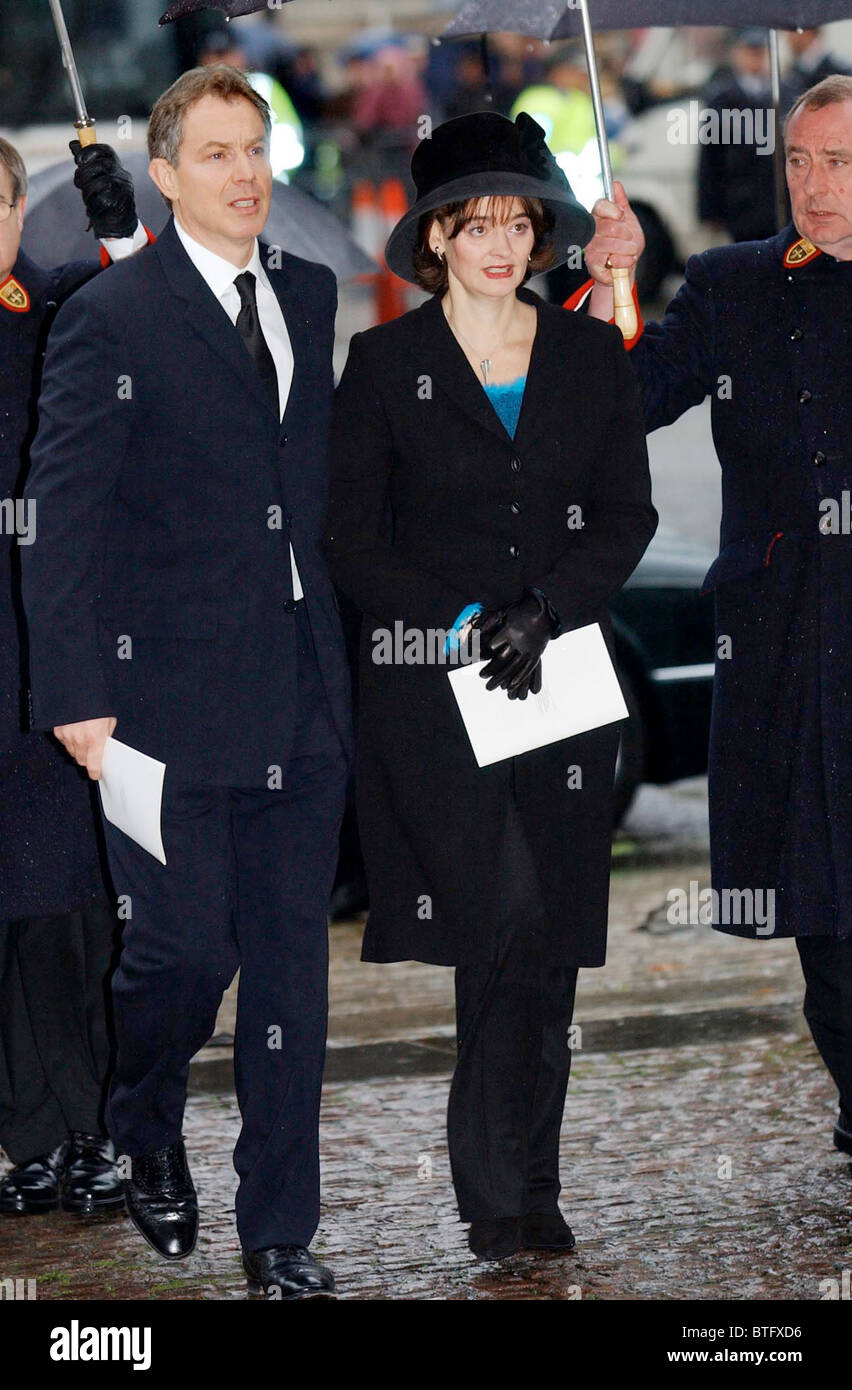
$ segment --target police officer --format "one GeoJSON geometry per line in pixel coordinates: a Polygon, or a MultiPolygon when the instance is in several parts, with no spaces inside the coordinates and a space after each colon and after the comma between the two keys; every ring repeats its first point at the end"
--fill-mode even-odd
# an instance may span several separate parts
{"type": "MultiPolygon", "coordinates": [[[[116,929],[102,879],[87,780],[51,737],[30,731],[22,697],[26,651],[18,584],[20,548],[37,542],[37,515],[28,514],[21,501],[36,418],[41,366],[50,325],[61,303],[101,268],[94,259],[44,270],[19,250],[27,198],[27,174],[18,150],[0,138],[0,1144],[14,1165],[0,1180],[0,1214],[36,1213],[57,1208],[83,1215],[122,1206],[124,1193],[100,1116],[111,1051],[106,997],[116,929]]],[[[96,144],[83,149],[75,140],[76,184],[81,190],[93,231],[116,259],[149,240],[137,221],[132,181],[108,146],[96,144]]],[[[80,382],[81,410],[85,410],[85,382],[80,382]]]]}
{"type": "MultiPolygon", "coordinates": [[[[631,359],[642,384],[648,431],[667,425],[710,394],[713,405],[713,435],[722,468],[723,510],[720,553],[704,584],[715,593],[718,643],[709,773],[712,872],[716,890],[773,893],[767,922],[713,924],[739,937],[795,937],[806,980],[805,1012],[817,1046],[841,1096],[834,1144],[852,1154],[852,716],[852,504],[852,76],[834,76],[811,88],[792,108],[785,129],[787,176],[795,223],[767,240],[711,250],[689,261],[684,285],[660,324],[648,324],[632,346],[631,359]]],[[[589,312],[608,319],[612,313],[609,267],[634,267],[643,247],[641,230],[620,187],[616,202],[596,205],[597,235],[585,251],[595,281],[589,312]]]]}

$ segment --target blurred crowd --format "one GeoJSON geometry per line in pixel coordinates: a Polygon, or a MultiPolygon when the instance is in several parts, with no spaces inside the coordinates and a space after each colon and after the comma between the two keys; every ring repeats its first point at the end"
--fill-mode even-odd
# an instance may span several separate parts
{"type": "MultiPolygon", "coordinates": [[[[197,62],[227,62],[255,74],[281,123],[297,133],[283,168],[328,201],[358,178],[398,177],[408,185],[408,164],[426,113],[433,123],[488,108],[512,117],[526,109],[544,127],[547,139],[583,201],[593,201],[599,189],[587,181],[582,158],[590,152],[597,176],[595,125],[584,53],[580,43],[549,45],[517,35],[493,35],[483,40],[439,42],[385,30],[363,31],[334,57],[288,43],[280,30],[269,24],[234,24],[199,35],[197,62]]],[[[609,135],[615,143],[616,173],[619,161],[618,140],[633,119],[654,107],[692,98],[711,108],[755,109],[772,105],[767,30],[641,30],[598,36],[598,54],[609,135]]],[[[767,236],[775,230],[773,163],[748,145],[702,149],[697,187],[700,217],[735,240],[767,236]]],[[[786,111],[803,91],[833,72],[849,71],[844,62],[831,52],[820,29],[783,35],[782,111],[786,111]]]]}

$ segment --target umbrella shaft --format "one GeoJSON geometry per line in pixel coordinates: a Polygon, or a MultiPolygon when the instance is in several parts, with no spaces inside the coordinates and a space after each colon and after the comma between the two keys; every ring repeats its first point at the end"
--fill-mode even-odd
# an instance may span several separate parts
{"type": "Polygon", "coordinates": [[[587,0],[580,0],[580,6],[587,63],[599,145],[604,191],[606,198],[612,201],[614,197],[614,184],[605,116],[591,22],[587,0]]]}
{"type": "Polygon", "coordinates": [[[769,47],[771,66],[771,88],[775,129],[775,140],[774,159],[775,181],[776,222],[779,232],[786,224],[788,215],[786,189],[786,160],[784,146],[781,136],[781,72],[779,34],[776,29],[769,29],[769,47]]]}
{"type": "Polygon", "coordinates": [[[91,124],[87,111],[86,105],[60,0],[49,0],[50,5],[62,54],[62,60],[68,76],[77,115],[77,121],[80,126],[87,126],[91,124]]]}

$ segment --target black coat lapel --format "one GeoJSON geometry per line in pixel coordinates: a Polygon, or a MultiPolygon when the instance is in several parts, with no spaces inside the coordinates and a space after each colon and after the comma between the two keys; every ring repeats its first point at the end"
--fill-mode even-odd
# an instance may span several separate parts
{"type": "Polygon", "coordinates": [[[269,253],[272,248],[260,242],[261,259],[282,311],[289,337],[293,356],[293,375],[282,424],[298,410],[298,398],[303,386],[310,355],[310,324],[305,318],[301,299],[295,278],[284,267],[270,268],[269,253]]]}
{"type": "Polygon", "coordinates": [[[180,300],[188,323],[222,360],[231,375],[235,377],[268,413],[272,408],[267,390],[238,333],[222,306],[190,259],[181,243],[171,219],[154,246],[173,295],[180,300]]]}
{"type": "Polygon", "coordinates": [[[520,418],[514,440],[507,432],[445,318],[440,299],[436,296],[423,304],[418,312],[419,332],[415,356],[417,374],[430,376],[433,385],[447,394],[475,423],[520,449],[527,448],[548,421],[547,413],[542,409],[548,394],[547,369],[549,342],[547,314],[542,312],[543,302],[539,296],[522,288],[519,297],[535,306],[538,313],[538,327],[533,346],[520,418]]]}

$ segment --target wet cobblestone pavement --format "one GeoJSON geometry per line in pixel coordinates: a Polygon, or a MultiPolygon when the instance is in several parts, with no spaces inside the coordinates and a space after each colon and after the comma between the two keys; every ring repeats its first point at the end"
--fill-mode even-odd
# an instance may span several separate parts
{"type": "MultiPolygon", "coordinates": [[[[666,893],[708,877],[698,841],[695,859],[672,864],[663,851],[650,866],[634,859],[628,846],[613,880],[610,958],[606,970],[582,972],[576,1018],[583,1031],[568,1096],[562,1142],[563,1208],[578,1237],[577,1250],[567,1257],[522,1253],[499,1267],[475,1262],[455,1213],[445,1139],[445,1106],[453,1055],[451,971],[415,965],[365,966],[357,960],[361,929],[356,923],[332,929],[332,1026],[323,1118],[324,1213],[314,1249],[336,1272],[342,1299],[495,1300],[819,1300],[822,1282],[852,1269],[852,1163],[830,1145],[836,1099],[801,1018],[802,982],[793,942],[741,942],[701,927],[673,928],[666,916],[666,893]]],[[[121,1215],[86,1223],[60,1214],[0,1220],[0,1278],[37,1279],[38,1299],[246,1299],[233,1218],[234,1175],[230,1158],[239,1120],[229,1081],[233,1002],[223,1004],[216,1037],[193,1066],[185,1132],[201,1206],[201,1233],[195,1254],[177,1265],[158,1260],[121,1215]]]]}

